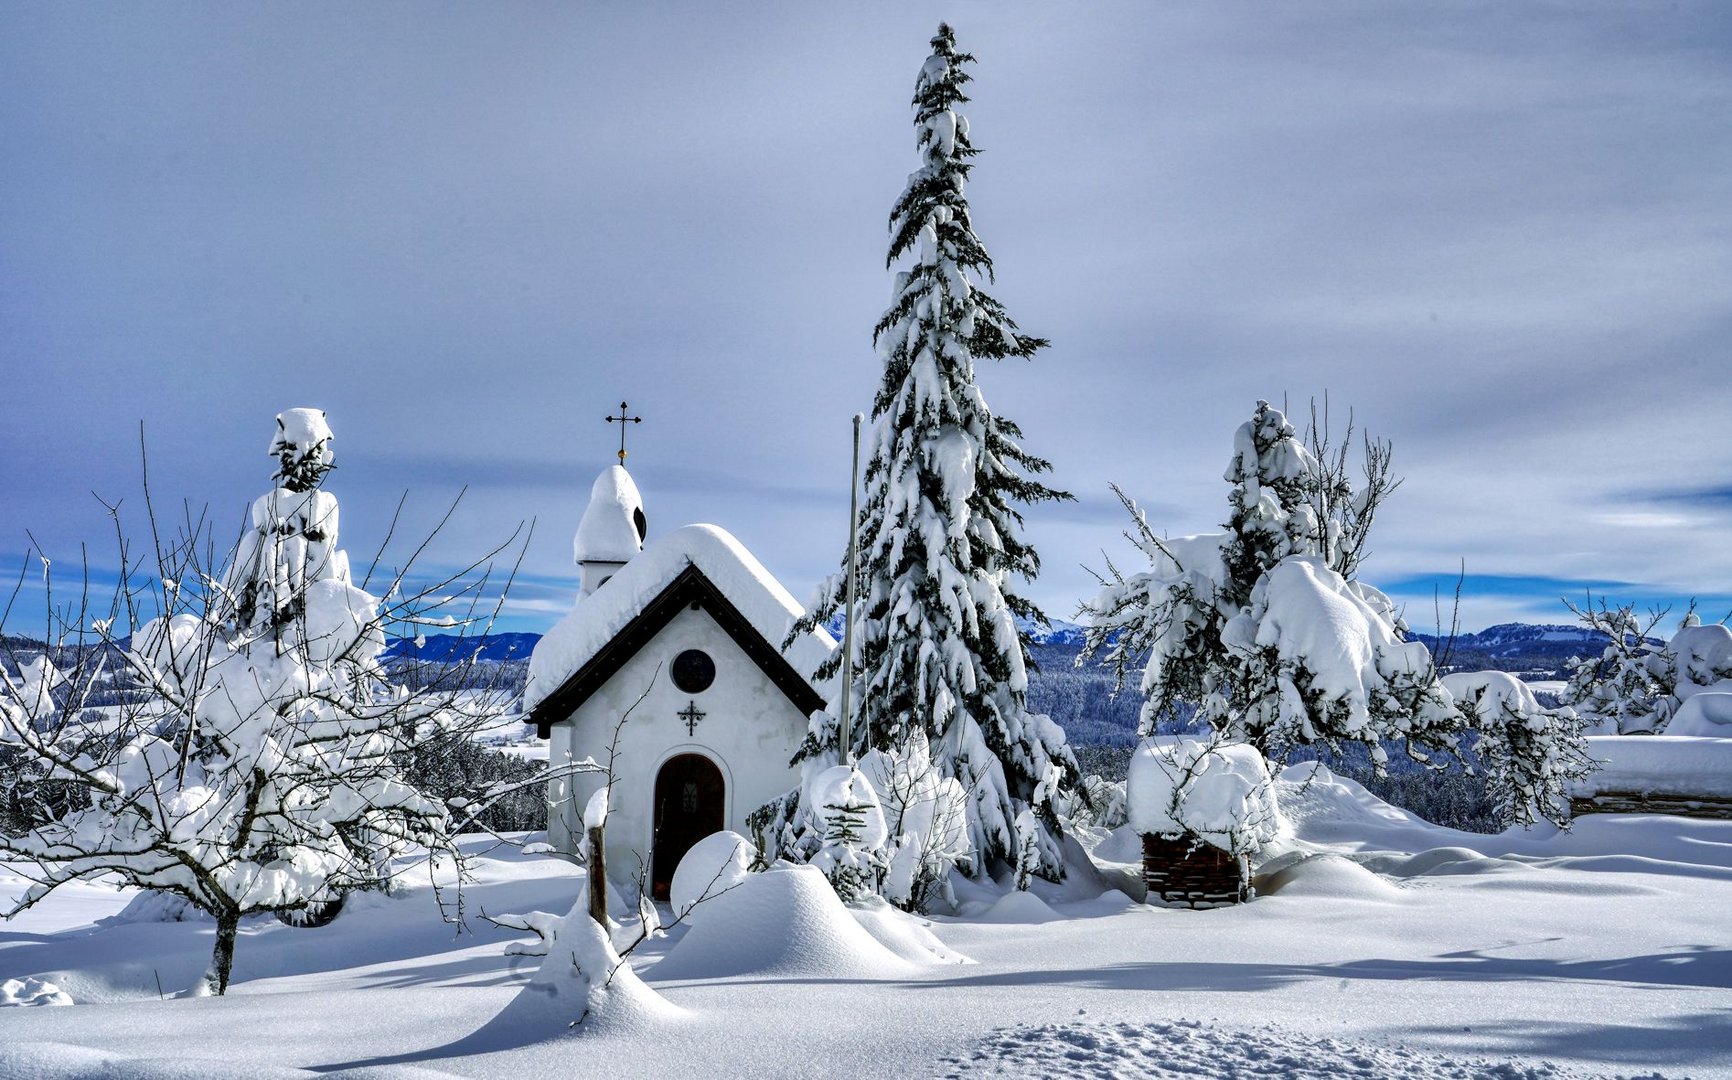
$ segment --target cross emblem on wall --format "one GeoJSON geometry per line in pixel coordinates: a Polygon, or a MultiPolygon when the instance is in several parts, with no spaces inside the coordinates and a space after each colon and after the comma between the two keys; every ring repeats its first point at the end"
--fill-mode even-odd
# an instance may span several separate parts
{"type": "Polygon", "coordinates": [[[688,735],[695,735],[695,726],[706,717],[706,713],[697,709],[695,701],[691,701],[686,708],[676,715],[684,721],[688,729],[688,735]]]}

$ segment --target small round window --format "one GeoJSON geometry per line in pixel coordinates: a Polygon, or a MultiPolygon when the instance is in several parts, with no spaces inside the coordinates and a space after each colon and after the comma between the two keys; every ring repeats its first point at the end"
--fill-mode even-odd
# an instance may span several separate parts
{"type": "Polygon", "coordinates": [[[701,650],[691,649],[681,653],[674,659],[671,670],[672,681],[681,691],[694,694],[706,690],[713,682],[717,671],[711,657],[701,650]]]}

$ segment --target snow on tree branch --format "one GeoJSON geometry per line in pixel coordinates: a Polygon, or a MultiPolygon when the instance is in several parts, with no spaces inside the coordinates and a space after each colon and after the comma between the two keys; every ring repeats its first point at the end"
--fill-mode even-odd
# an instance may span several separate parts
{"type": "Polygon", "coordinates": [[[111,508],[122,557],[121,582],[104,618],[87,619],[88,591],[71,617],[49,608],[48,646],[72,666],[64,674],[45,656],[19,679],[0,679],[0,737],[33,765],[27,782],[58,794],[60,805],[20,835],[0,836],[0,851],[29,865],[35,884],[8,912],[20,911],[67,882],[113,873],[133,886],[169,893],[216,917],[217,931],[211,966],[199,990],[220,995],[228,986],[239,919],[255,913],[292,914],[335,903],[347,891],[388,885],[392,857],[418,845],[455,854],[448,808],[404,779],[411,748],[446,738],[466,738],[508,706],[502,694],[435,686],[412,693],[390,683],[381,660],[390,605],[355,585],[340,541],[337,499],[319,486],[333,464],[330,427],[317,409],[281,413],[269,451],[278,460],[274,489],[253,502],[244,535],[223,565],[215,558],[202,520],[188,516],[181,533],[164,539],[146,486],[152,561],[134,562],[115,506],[111,508]],[[109,636],[116,622],[134,629],[125,648],[109,636]],[[119,703],[89,707],[104,692],[119,703]],[[140,601],[155,594],[155,611],[140,601]]]}

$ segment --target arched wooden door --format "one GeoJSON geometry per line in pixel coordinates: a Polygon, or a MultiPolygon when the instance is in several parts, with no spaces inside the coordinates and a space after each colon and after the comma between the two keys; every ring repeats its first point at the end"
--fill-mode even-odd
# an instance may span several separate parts
{"type": "Polygon", "coordinates": [[[681,859],[696,842],[725,828],[725,783],[719,768],[707,757],[697,754],[683,754],[671,758],[661,767],[655,783],[652,849],[652,893],[657,900],[668,900],[673,874],[681,859]]]}

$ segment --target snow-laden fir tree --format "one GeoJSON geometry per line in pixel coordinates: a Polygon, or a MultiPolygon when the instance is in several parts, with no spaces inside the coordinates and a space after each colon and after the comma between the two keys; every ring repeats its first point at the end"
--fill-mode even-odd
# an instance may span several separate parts
{"type": "Polygon", "coordinates": [[[1639,619],[1632,603],[1615,607],[1603,598],[1596,604],[1592,595],[1583,607],[1564,601],[1586,627],[1608,640],[1599,657],[1571,659],[1571,677],[1561,697],[1583,715],[1595,734],[1672,734],[1672,721],[1697,695],[1732,693],[1732,630],[1722,624],[1704,624],[1692,603],[1666,643],[1654,637],[1670,609],[1656,607],[1639,619]]]}
{"type": "MultiPolygon", "coordinates": [[[[407,693],[389,684],[380,662],[385,643],[380,599],[355,586],[339,542],[337,501],[318,486],[330,464],[331,432],[319,410],[283,412],[269,451],[280,460],[273,489],[253,503],[244,535],[225,573],[201,564],[198,534],[157,545],[158,617],[132,609],[130,649],[118,649],[106,636],[113,619],[97,621],[106,647],[75,651],[81,658],[119,656],[122,684],[132,687],[99,734],[78,723],[79,700],[103,681],[90,669],[48,707],[7,682],[0,690],[0,739],[44,767],[49,780],[80,789],[77,807],[18,836],[0,838],[0,850],[31,865],[34,883],[13,914],[70,881],[113,875],[137,887],[172,894],[217,922],[212,962],[200,989],[221,995],[228,987],[239,921],[258,912],[292,915],[335,903],[346,890],[383,885],[390,856],[414,842],[449,847],[447,811],[403,780],[400,764],[417,739],[440,736],[489,707],[486,697],[407,693]]],[[[131,609],[137,600],[128,568],[116,603],[131,609]]]]}
{"type": "MultiPolygon", "coordinates": [[[[1020,332],[1001,304],[979,287],[992,277],[992,262],[973,228],[965,191],[975,153],[960,106],[972,56],[956,51],[953,30],[941,24],[916,81],[913,103],[920,164],[891,210],[888,266],[911,255],[909,267],[895,274],[892,301],[873,332],[884,375],[871,412],[875,422],[865,480],[865,501],[858,518],[859,570],[855,623],[854,752],[904,747],[917,731],[928,737],[932,764],[969,792],[968,827],[977,873],[991,862],[1020,863],[1048,879],[1063,875],[1052,797],[1079,775],[1061,727],[1025,707],[1029,653],[1014,619],[1042,617],[1016,587],[1040,569],[1037,554],[1023,538],[1019,504],[1070,498],[1034,478],[1051,466],[1020,447],[1018,426],[990,410],[975,381],[975,361],[1030,357],[1047,342],[1020,332]]],[[[827,581],[798,634],[841,607],[846,583],[841,574],[827,581]]],[[[818,723],[801,750],[801,758],[838,757],[835,725],[818,723]]],[[[833,676],[839,657],[820,676],[833,676]]]]}
{"type": "Polygon", "coordinates": [[[1478,734],[1475,757],[1495,809],[1502,821],[1527,826],[1542,817],[1555,821],[1568,819],[1571,782],[1587,774],[1593,767],[1585,752],[1582,717],[1569,706],[1545,709],[1527,686],[1505,671],[1459,672],[1442,677],[1445,685],[1478,734]]]}
{"type": "Polygon", "coordinates": [[[1570,676],[1562,698],[1608,734],[1653,733],[1663,728],[1677,685],[1677,670],[1669,650],[1652,636],[1667,613],[1665,609],[1651,610],[1645,619],[1638,617],[1634,603],[1614,607],[1602,597],[1597,607],[1591,594],[1583,608],[1564,602],[1585,626],[1608,640],[1599,657],[1575,657],[1569,662],[1570,676]]]}

